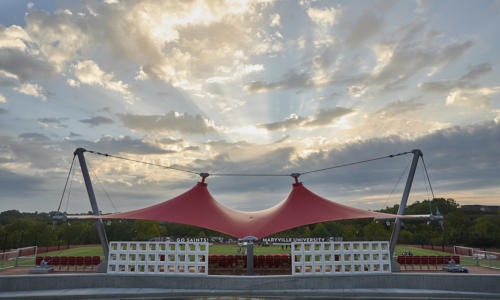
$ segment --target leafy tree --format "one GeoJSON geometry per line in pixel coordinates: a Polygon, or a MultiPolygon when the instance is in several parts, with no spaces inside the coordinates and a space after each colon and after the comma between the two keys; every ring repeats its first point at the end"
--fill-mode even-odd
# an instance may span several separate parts
{"type": "Polygon", "coordinates": [[[486,216],[481,216],[475,220],[473,228],[472,236],[472,240],[474,244],[478,246],[483,248],[490,247],[495,245],[495,241],[497,241],[500,236],[500,230],[498,226],[492,221],[490,217],[486,216]]]}
{"type": "Polygon", "coordinates": [[[303,233],[303,237],[311,237],[312,235],[312,233],[309,227],[310,226],[306,226],[303,233]]]}
{"type": "Polygon", "coordinates": [[[160,222],[152,221],[136,220],[132,226],[132,230],[135,234],[133,238],[132,239],[134,240],[141,241],[147,240],[153,237],[157,237],[160,236],[159,223],[160,222]]]}
{"type": "Polygon", "coordinates": [[[382,223],[378,223],[374,221],[371,221],[370,223],[364,226],[363,226],[362,230],[363,238],[366,240],[388,240],[390,236],[390,233],[382,223]]]}
{"type": "Polygon", "coordinates": [[[311,232],[311,237],[325,237],[325,238],[330,236],[330,234],[323,223],[317,223],[314,227],[312,233],[311,232]]]}

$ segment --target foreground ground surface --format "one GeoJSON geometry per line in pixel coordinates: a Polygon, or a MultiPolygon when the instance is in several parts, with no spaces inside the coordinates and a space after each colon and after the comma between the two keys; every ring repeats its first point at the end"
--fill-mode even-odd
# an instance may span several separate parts
{"type": "Polygon", "coordinates": [[[312,298],[337,299],[500,299],[500,275],[462,274],[382,273],[384,274],[351,274],[300,276],[196,276],[175,275],[167,276],[156,274],[56,274],[32,276],[0,276],[0,299],[135,299],[190,299],[204,297],[215,300],[222,296],[233,297],[228,299],[268,298],[277,299],[308,299],[312,298]]]}

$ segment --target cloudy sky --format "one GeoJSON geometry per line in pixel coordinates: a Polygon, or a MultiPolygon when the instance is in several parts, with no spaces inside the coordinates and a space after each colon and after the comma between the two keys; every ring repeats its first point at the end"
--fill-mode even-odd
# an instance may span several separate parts
{"type": "MultiPolygon", "coordinates": [[[[500,71],[500,1],[179,1],[40,1],[4,0],[0,2],[0,210],[49,211],[57,209],[75,147],[81,147],[148,162],[212,173],[259,173],[290,174],[416,149],[422,149],[436,196],[452,198],[462,204],[498,204],[500,188],[500,71]]],[[[87,154],[99,203],[104,212],[123,211],[156,203],[184,192],[199,180],[198,176],[87,154]]],[[[306,175],[300,178],[312,191],[335,201],[369,210],[399,203],[411,154],[371,163],[306,175]]],[[[286,197],[294,180],[289,177],[210,177],[206,180],[215,199],[235,209],[254,210],[268,208],[286,197]]],[[[70,178],[71,194],[63,199],[62,211],[85,212],[91,208],[84,192],[79,166],[70,178]]],[[[411,201],[429,198],[421,166],[417,171],[411,201]]]]}

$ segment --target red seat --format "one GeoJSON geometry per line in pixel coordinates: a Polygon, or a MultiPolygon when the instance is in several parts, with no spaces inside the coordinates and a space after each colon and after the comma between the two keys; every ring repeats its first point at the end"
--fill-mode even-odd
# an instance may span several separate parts
{"type": "Polygon", "coordinates": [[[235,264],[236,259],[235,256],[231,255],[229,255],[226,257],[227,263],[227,264],[229,267],[233,267],[235,264]]]}
{"type": "Polygon", "coordinates": [[[415,265],[419,265],[420,267],[421,263],[421,257],[419,256],[412,256],[412,264],[415,265]]]}
{"type": "Polygon", "coordinates": [[[77,266],[83,266],[84,264],[84,257],[82,256],[78,256],[76,257],[75,270],[77,270],[77,266]]]}
{"type": "Polygon", "coordinates": [[[52,258],[52,265],[55,266],[59,266],[60,264],[60,257],[58,256],[56,256],[52,258]]]}
{"type": "Polygon", "coordinates": [[[427,265],[428,267],[429,263],[429,257],[427,256],[422,256],[421,259],[421,264],[423,265],[427,265]]]}
{"type": "Polygon", "coordinates": [[[68,257],[68,261],[67,265],[69,270],[69,266],[75,266],[75,270],[76,268],[76,257],[72,256],[70,256],[68,257]]]}
{"type": "Polygon", "coordinates": [[[45,256],[44,259],[47,264],[48,265],[52,265],[52,257],[50,256],[45,256]]]}
{"type": "Polygon", "coordinates": [[[429,265],[431,265],[437,267],[437,257],[435,256],[429,256],[429,265]]]}
{"type": "Polygon", "coordinates": [[[35,262],[38,267],[43,259],[43,257],[39,256],[36,257],[36,262],[35,262]]]}
{"type": "Polygon", "coordinates": [[[267,268],[271,268],[273,265],[273,255],[266,255],[265,258],[265,267],[267,268]]]}
{"type": "Polygon", "coordinates": [[[218,266],[222,268],[225,268],[227,264],[226,261],[225,256],[223,255],[218,255],[217,260],[218,266]]]}
{"type": "Polygon", "coordinates": [[[209,254],[208,259],[208,263],[211,264],[215,264],[215,255],[209,254]]]}
{"type": "Polygon", "coordinates": [[[88,267],[92,265],[92,257],[90,256],[85,256],[84,259],[84,263],[85,267],[88,267]]]}
{"type": "Polygon", "coordinates": [[[93,256],[92,259],[92,265],[96,266],[100,264],[101,260],[100,261],[100,256],[93,256]]]}
{"type": "Polygon", "coordinates": [[[61,256],[60,259],[60,267],[67,266],[68,262],[68,257],[64,256],[61,256]]]}
{"type": "Polygon", "coordinates": [[[445,264],[445,261],[443,256],[437,256],[436,264],[438,265],[442,265],[445,264]]]}
{"type": "Polygon", "coordinates": [[[453,256],[453,260],[454,260],[456,264],[460,264],[460,256],[453,256]]]}
{"type": "MultiPolygon", "coordinates": [[[[257,257],[257,267],[262,268],[265,266],[265,261],[266,263],[265,257],[264,255],[260,255],[258,256],[257,257]]],[[[254,265],[255,267],[255,262],[254,265]]]]}
{"type": "MultiPolygon", "coordinates": [[[[405,265],[405,257],[403,256],[398,256],[397,258],[397,262],[401,265],[405,265]]],[[[335,258],[337,258],[337,254],[336,256],[335,258]]],[[[338,259],[334,259],[336,260],[338,259]]]]}

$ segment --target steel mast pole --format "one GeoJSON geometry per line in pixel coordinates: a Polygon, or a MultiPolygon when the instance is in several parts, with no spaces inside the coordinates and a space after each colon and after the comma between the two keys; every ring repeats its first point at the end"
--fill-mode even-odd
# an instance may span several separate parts
{"type": "Polygon", "coordinates": [[[256,237],[252,236],[247,236],[242,239],[247,242],[247,258],[246,256],[247,262],[247,270],[245,274],[250,276],[255,275],[254,270],[254,262],[253,257],[254,259],[253,249],[254,249],[253,245],[254,241],[255,241],[259,240],[256,237]]]}
{"type": "MultiPolygon", "coordinates": [[[[87,150],[83,148],[77,148],[74,153],[74,154],[78,156],[79,161],[82,173],[85,183],[87,191],[91,205],[94,216],[99,216],[100,214],[96,200],[92,185],[87,166],[84,155],[84,153],[87,150]]],[[[109,248],[108,241],[104,227],[102,219],[97,219],[95,225],[96,225],[99,237],[103,250],[105,259],[108,260],[109,248]]]]}
{"type": "MultiPolygon", "coordinates": [[[[407,201],[409,196],[413,181],[416,169],[418,162],[420,156],[424,156],[423,155],[420,149],[415,149],[411,151],[413,154],[413,158],[411,166],[409,172],[406,184],[401,201],[398,211],[397,215],[403,215],[406,207],[407,201]]],[[[390,255],[391,259],[392,259],[397,241],[398,240],[401,224],[400,218],[396,218],[393,230],[390,241],[390,255]]]]}

